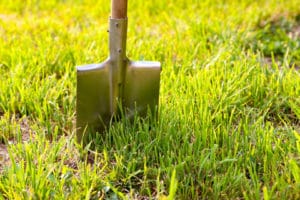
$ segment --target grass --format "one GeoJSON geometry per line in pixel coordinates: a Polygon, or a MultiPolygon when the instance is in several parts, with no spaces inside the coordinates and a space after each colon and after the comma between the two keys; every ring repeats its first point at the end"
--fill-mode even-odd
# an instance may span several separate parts
{"type": "Polygon", "coordinates": [[[299,25],[300,8],[297,0],[280,1],[272,0],[264,1],[236,0],[219,2],[210,0],[162,1],[129,1],[128,15],[129,21],[127,47],[128,56],[135,60],[159,60],[163,66],[161,77],[159,119],[137,119],[132,125],[125,119],[113,125],[105,135],[96,138],[97,150],[82,147],[75,142],[76,65],[101,62],[107,57],[108,49],[107,21],[110,8],[109,2],[91,0],[83,1],[59,0],[37,1],[8,0],[0,2],[0,148],[0,199],[192,199],[300,199],[300,81],[299,70],[300,54],[299,25]]]}

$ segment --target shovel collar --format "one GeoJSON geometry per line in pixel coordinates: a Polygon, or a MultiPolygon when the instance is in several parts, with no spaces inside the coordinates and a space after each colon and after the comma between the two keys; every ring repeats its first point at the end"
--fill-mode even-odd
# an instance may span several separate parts
{"type": "Polygon", "coordinates": [[[116,19],[110,18],[109,23],[109,46],[110,56],[111,60],[119,60],[117,59],[125,60],[126,58],[126,48],[127,28],[127,18],[121,19],[116,19]]]}

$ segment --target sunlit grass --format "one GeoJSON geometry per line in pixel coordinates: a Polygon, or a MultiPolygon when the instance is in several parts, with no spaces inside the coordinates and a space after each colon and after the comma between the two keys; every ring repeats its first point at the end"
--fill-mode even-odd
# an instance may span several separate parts
{"type": "Polygon", "coordinates": [[[138,119],[132,124],[125,119],[111,127],[108,132],[95,138],[96,150],[82,147],[75,143],[75,123],[76,75],[75,66],[90,63],[102,62],[108,56],[108,41],[107,26],[110,2],[104,1],[61,1],[57,0],[41,1],[7,1],[0,1],[0,142],[8,147],[10,163],[1,163],[0,182],[0,199],[102,199],[141,199],[145,198],[162,199],[295,199],[300,198],[300,121],[300,76],[299,71],[300,39],[291,35],[299,26],[300,9],[298,0],[280,1],[230,1],[222,2],[209,0],[165,1],[129,1],[128,13],[129,21],[127,45],[128,56],[134,60],[159,60],[163,67],[161,77],[159,114],[157,119],[138,119]]]}

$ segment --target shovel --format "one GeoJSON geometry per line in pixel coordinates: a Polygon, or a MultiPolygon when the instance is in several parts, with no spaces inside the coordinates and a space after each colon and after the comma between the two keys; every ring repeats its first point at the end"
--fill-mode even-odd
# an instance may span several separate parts
{"type": "Polygon", "coordinates": [[[111,0],[111,16],[109,20],[109,56],[104,62],[97,64],[91,64],[77,67],[77,99],[76,110],[77,114],[76,127],[77,141],[86,145],[95,137],[97,133],[102,134],[110,125],[114,119],[118,119],[123,114],[128,118],[132,118],[136,114],[141,117],[145,117],[149,115],[156,115],[158,103],[161,66],[160,62],[150,61],[132,61],[127,58],[126,53],[127,23],[127,0],[111,0]]]}

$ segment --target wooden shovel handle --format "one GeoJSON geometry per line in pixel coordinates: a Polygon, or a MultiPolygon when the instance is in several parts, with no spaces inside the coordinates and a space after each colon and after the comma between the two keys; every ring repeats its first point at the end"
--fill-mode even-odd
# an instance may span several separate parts
{"type": "Polygon", "coordinates": [[[111,18],[116,19],[120,19],[127,18],[127,0],[112,0],[111,3],[111,18]]]}

